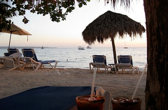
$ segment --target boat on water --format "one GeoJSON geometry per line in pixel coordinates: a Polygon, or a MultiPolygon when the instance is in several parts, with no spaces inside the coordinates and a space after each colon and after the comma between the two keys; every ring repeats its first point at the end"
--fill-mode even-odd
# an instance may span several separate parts
{"type": "Polygon", "coordinates": [[[128,49],[128,47],[126,47],[126,40],[125,43],[124,49],[128,49]]]}
{"type": "Polygon", "coordinates": [[[42,49],[44,49],[43,45],[41,48],[42,49]]]}
{"type": "Polygon", "coordinates": [[[89,46],[85,47],[88,49],[91,49],[91,47],[89,46]]]}
{"type": "Polygon", "coordinates": [[[85,50],[84,47],[80,46],[78,46],[78,50],[85,50]]]}
{"type": "Polygon", "coordinates": [[[124,49],[128,49],[128,47],[124,47],[124,49]]]}

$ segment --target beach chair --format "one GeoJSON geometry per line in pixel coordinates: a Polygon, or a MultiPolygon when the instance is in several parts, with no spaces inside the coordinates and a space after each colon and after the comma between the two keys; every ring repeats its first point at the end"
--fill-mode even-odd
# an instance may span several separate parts
{"type": "Polygon", "coordinates": [[[4,56],[10,56],[11,54],[19,52],[20,51],[16,48],[8,48],[7,51],[9,52],[5,53],[4,52],[4,56]]]}
{"type": "Polygon", "coordinates": [[[119,55],[118,58],[118,63],[115,65],[116,69],[115,68],[117,74],[119,72],[116,70],[122,69],[122,73],[124,73],[125,69],[132,69],[132,73],[133,75],[135,70],[137,70],[137,72],[139,72],[139,68],[135,66],[133,66],[133,62],[132,57],[131,55],[119,55]]]}
{"type": "Polygon", "coordinates": [[[20,60],[20,59],[22,55],[20,52],[15,52],[17,53],[14,53],[8,56],[4,57],[3,61],[4,65],[4,68],[11,68],[9,71],[13,70],[17,68],[21,69],[22,67],[25,63],[20,60]]]}
{"type": "MultiPolygon", "coordinates": [[[[43,60],[38,60],[35,52],[34,49],[22,49],[22,50],[24,57],[24,58],[28,59],[26,61],[32,60],[31,61],[31,63],[37,63],[35,64],[40,63],[40,67],[43,68],[45,64],[49,64],[51,67],[52,68],[56,68],[57,64],[57,61],[55,60],[49,60],[41,61],[43,60]],[[54,67],[50,64],[52,63],[55,63],[54,67]],[[30,58],[31,58],[31,59],[30,60],[30,58]]],[[[36,67],[36,69],[37,69],[37,68],[36,67]]]]}
{"type": "Polygon", "coordinates": [[[98,71],[100,68],[105,68],[106,74],[108,70],[108,66],[106,62],[106,56],[104,55],[93,55],[92,58],[93,58],[93,62],[89,63],[89,67],[91,71],[91,65],[93,68],[97,68],[98,71]]]}

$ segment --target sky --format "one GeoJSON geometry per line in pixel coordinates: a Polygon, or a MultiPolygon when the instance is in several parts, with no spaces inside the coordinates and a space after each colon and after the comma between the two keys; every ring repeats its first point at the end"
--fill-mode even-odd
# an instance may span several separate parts
{"type": "MultiPolygon", "coordinates": [[[[52,22],[49,15],[45,16],[30,13],[27,11],[25,16],[29,19],[29,21],[26,25],[22,22],[23,16],[18,16],[14,17],[11,19],[14,23],[16,25],[30,33],[32,34],[28,36],[28,42],[27,40],[27,36],[12,35],[11,42],[11,47],[27,46],[46,47],[76,47],[81,46],[86,47],[88,44],[83,40],[82,33],[86,26],[99,16],[109,10],[119,13],[124,14],[128,16],[134,20],[140,23],[145,27],[145,15],[144,11],[143,0],[133,0],[129,9],[126,9],[122,6],[116,6],[115,11],[114,8],[110,5],[112,4],[104,4],[104,0],[91,0],[91,1],[87,3],[87,5],[80,8],[76,6],[75,10],[68,14],[65,21],[62,21],[58,23],[56,22],[52,22]]],[[[123,46],[132,47],[147,47],[146,34],[145,32],[140,38],[139,34],[136,38],[132,39],[127,34],[124,39],[120,39],[120,38],[116,36],[115,41],[116,47],[125,47],[123,46]]],[[[6,33],[0,33],[0,46],[8,46],[9,42],[9,39],[10,35],[6,33]]],[[[103,44],[96,41],[95,43],[90,46],[94,47],[111,47],[111,43],[110,39],[107,39],[103,44]]]]}

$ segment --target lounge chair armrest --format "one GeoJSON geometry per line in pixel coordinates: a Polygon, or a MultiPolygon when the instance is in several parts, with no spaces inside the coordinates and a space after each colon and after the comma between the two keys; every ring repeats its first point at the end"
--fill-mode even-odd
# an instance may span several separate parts
{"type": "Polygon", "coordinates": [[[116,66],[126,67],[131,66],[132,66],[131,63],[117,63],[116,66]]]}
{"type": "Polygon", "coordinates": [[[6,57],[3,58],[5,59],[14,61],[13,60],[13,58],[8,56],[6,57]]]}
{"type": "Polygon", "coordinates": [[[20,60],[24,61],[27,62],[25,61],[30,61],[31,59],[31,57],[21,57],[20,60]]]}
{"type": "Polygon", "coordinates": [[[92,65],[106,65],[103,63],[92,63],[92,65]]]}
{"type": "Polygon", "coordinates": [[[27,61],[31,61],[33,63],[41,63],[34,60],[32,59],[34,58],[28,57],[21,57],[21,60],[26,62],[27,61]]]}
{"type": "Polygon", "coordinates": [[[108,66],[103,63],[89,63],[89,66],[93,65],[91,66],[95,67],[99,67],[97,68],[101,67],[105,67],[108,66]]]}

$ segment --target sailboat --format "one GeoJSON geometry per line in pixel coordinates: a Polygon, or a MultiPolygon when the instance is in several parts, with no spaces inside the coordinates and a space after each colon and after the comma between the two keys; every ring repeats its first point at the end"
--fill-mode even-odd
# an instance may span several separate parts
{"type": "Polygon", "coordinates": [[[87,46],[87,49],[91,49],[91,47],[89,46],[87,46]]]}
{"type": "Polygon", "coordinates": [[[78,50],[85,50],[84,47],[80,46],[78,46],[78,50]]]}
{"type": "Polygon", "coordinates": [[[128,47],[124,47],[124,49],[128,49],[128,47]]]}
{"type": "Polygon", "coordinates": [[[125,45],[124,49],[128,49],[128,47],[126,47],[126,42],[125,40],[125,45]]]}

